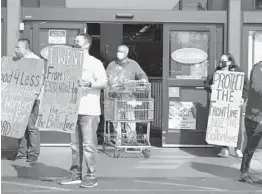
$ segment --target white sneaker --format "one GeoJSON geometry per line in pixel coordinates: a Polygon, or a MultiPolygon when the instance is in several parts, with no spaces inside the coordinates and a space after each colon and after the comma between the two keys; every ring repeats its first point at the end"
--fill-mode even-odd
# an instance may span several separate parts
{"type": "Polygon", "coordinates": [[[243,155],[242,151],[237,149],[235,152],[235,156],[238,158],[242,158],[243,156],[243,155]]]}
{"type": "Polygon", "coordinates": [[[218,156],[226,158],[227,157],[229,157],[229,150],[225,148],[223,148],[220,152],[219,154],[218,152],[218,156]]]}

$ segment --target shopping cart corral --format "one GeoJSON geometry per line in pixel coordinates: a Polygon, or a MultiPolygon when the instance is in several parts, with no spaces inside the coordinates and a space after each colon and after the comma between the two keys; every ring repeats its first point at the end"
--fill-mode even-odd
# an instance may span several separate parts
{"type": "Polygon", "coordinates": [[[104,116],[105,120],[104,129],[104,141],[103,146],[105,153],[107,150],[107,146],[108,146],[114,149],[114,157],[118,158],[123,151],[126,153],[142,153],[146,159],[150,157],[151,144],[150,143],[150,122],[153,121],[154,111],[154,100],[151,96],[151,84],[147,82],[135,81],[129,81],[123,83],[120,85],[112,85],[109,83],[107,88],[104,91],[104,116]]]}

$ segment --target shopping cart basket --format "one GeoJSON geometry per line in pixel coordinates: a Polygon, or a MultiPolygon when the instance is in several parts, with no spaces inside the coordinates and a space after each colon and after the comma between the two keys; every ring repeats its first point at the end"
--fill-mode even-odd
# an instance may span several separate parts
{"type": "Polygon", "coordinates": [[[120,84],[122,85],[113,86],[110,84],[104,92],[104,114],[105,118],[104,133],[104,145],[103,143],[104,150],[106,150],[106,146],[110,146],[114,148],[114,157],[120,157],[120,151],[123,150],[127,153],[143,153],[144,157],[150,157],[150,151],[151,147],[149,138],[150,134],[150,122],[153,121],[154,111],[154,100],[151,96],[151,84],[139,81],[130,81],[120,84]],[[145,131],[136,124],[139,123],[146,125],[146,131],[145,131]]]}

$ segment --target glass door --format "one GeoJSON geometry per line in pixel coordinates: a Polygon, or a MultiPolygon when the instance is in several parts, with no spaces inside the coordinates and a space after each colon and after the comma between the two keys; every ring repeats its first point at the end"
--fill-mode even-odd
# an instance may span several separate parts
{"type": "Polygon", "coordinates": [[[164,26],[163,45],[163,51],[164,55],[163,60],[163,75],[164,79],[163,84],[164,93],[163,102],[163,122],[162,147],[193,147],[206,146],[205,137],[208,115],[208,95],[204,88],[204,81],[209,73],[213,72],[215,68],[216,54],[216,26],[196,25],[188,25],[166,24],[164,26]]]}

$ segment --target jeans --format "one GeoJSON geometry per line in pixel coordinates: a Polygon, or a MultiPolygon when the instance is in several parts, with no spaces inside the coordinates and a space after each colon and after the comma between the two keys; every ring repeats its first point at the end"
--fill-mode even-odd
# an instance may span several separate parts
{"type": "Polygon", "coordinates": [[[36,128],[35,126],[38,114],[39,114],[39,108],[40,100],[36,100],[33,106],[31,114],[29,118],[29,120],[25,133],[24,137],[19,140],[19,144],[18,155],[28,156],[32,155],[37,156],[39,156],[40,152],[40,133],[39,128],[36,128]]]}
{"type": "MultiPolygon", "coordinates": [[[[127,134],[127,138],[129,142],[132,141],[136,141],[137,137],[136,130],[136,123],[134,122],[128,122],[122,123],[118,122],[114,122],[113,124],[114,126],[114,130],[116,134],[116,144],[117,144],[121,145],[122,135],[122,124],[126,125],[125,126],[125,129],[127,134]]],[[[120,118],[124,118],[128,120],[132,120],[135,121],[135,114],[133,108],[129,107],[128,109],[130,110],[123,112],[119,113],[124,115],[120,115],[119,114],[120,118]]]]}
{"type": "Polygon", "coordinates": [[[70,144],[72,152],[72,165],[70,169],[71,175],[75,177],[81,177],[82,179],[82,167],[83,159],[85,163],[87,168],[86,176],[89,177],[95,177],[96,168],[95,168],[97,161],[98,150],[97,147],[97,134],[96,134],[100,120],[100,116],[82,115],[78,115],[77,126],[76,125],[75,133],[70,134],[71,138],[71,144],[70,144]]]}
{"type": "Polygon", "coordinates": [[[244,144],[246,134],[245,119],[245,115],[246,105],[247,101],[245,102],[244,103],[241,110],[240,121],[240,127],[238,136],[237,149],[242,151],[244,144]]]}
{"type": "Polygon", "coordinates": [[[260,141],[262,134],[262,124],[259,123],[255,121],[253,121],[247,118],[245,118],[245,122],[247,134],[247,145],[243,154],[242,162],[241,167],[241,172],[243,173],[247,173],[250,167],[251,160],[256,149],[260,141]]]}

